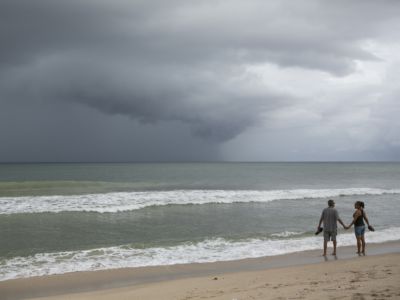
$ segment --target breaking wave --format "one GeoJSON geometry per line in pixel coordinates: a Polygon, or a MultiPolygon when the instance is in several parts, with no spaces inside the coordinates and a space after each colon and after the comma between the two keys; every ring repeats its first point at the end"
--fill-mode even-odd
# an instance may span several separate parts
{"type": "Polygon", "coordinates": [[[279,200],[310,199],[358,195],[369,195],[400,194],[400,189],[355,188],[347,188],[345,189],[305,189],[283,190],[185,190],[121,192],[78,195],[34,196],[10,197],[0,197],[0,214],[33,213],[51,212],[55,213],[67,211],[97,212],[100,213],[112,213],[125,211],[138,210],[147,207],[154,206],[200,204],[208,204],[212,203],[221,204],[239,203],[260,202],[267,202],[279,200]]]}
{"type": "MultiPolygon", "coordinates": [[[[290,239],[253,239],[234,241],[218,238],[206,240],[197,243],[189,242],[170,247],[136,248],[132,245],[126,245],[88,250],[70,251],[51,253],[40,253],[33,256],[23,257],[16,257],[0,261],[0,281],[11,279],[27,277],[49,275],[80,271],[89,271],[133,267],[156,266],[180,264],[225,261],[278,255],[321,248],[321,238],[311,235],[302,238],[294,237],[290,239]]],[[[380,243],[389,241],[400,240],[400,227],[393,227],[375,232],[368,232],[368,243],[380,243]]],[[[354,245],[354,233],[342,233],[340,237],[340,246],[354,245]]]]}

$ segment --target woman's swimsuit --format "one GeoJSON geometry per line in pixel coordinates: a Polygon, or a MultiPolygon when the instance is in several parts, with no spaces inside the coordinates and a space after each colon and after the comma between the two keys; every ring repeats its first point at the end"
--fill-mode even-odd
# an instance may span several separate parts
{"type": "MultiPolygon", "coordinates": [[[[365,226],[364,222],[363,218],[364,220],[364,214],[363,210],[359,210],[361,211],[361,215],[357,218],[354,224],[355,227],[361,226],[365,226]]],[[[356,213],[354,213],[353,215],[353,219],[354,217],[356,213]]]]}
{"type": "MultiPolygon", "coordinates": [[[[354,228],[355,234],[356,236],[360,236],[364,235],[365,231],[364,217],[364,213],[362,209],[361,211],[361,215],[358,217],[354,223],[354,228]]],[[[354,217],[356,213],[354,213],[353,215],[353,219],[354,217]]]]}

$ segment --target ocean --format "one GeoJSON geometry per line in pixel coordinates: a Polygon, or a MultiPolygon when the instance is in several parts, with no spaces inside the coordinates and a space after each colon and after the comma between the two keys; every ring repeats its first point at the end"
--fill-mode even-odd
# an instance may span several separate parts
{"type": "MultiPolygon", "coordinates": [[[[65,273],[70,272],[132,267],[223,261],[275,255],[322,248],[322,236],[314,235],[322,209],[326,207],[328,199],[334,199],[340,216],[347,225],[351,222],[354,201],[361,200],[365,202],[365,209],[376,231],[366,233],[367,244],[400,240],[400,163],[137,163],[99,164],[72,163],[68,164],[0,164],[0,281],[17,278],[65,273]]],[[[339,229],[338,246],[355,245],[354,231],[339,229]]]]}

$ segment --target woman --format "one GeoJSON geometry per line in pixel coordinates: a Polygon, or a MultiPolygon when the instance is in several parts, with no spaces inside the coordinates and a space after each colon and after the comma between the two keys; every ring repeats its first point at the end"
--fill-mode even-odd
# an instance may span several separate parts
{"type": "Polygon", "coordinates": [[[357,253],[360,255],[365,255],[365,236],[364,238],[365,230],[365,225],[364,220],[365,220],[370,230],[373,231],[373,229],[371,225],[370,227],[369,221],[366,214],[364,210],[364,202],[361,201],[357,201],[354,205],[354,206],[356,210],[353,215],[353,220],[351,223],[347,228],[351,228],[351,227],[354,223],[354,228],[355,234],[357,241],[357,253]]]}

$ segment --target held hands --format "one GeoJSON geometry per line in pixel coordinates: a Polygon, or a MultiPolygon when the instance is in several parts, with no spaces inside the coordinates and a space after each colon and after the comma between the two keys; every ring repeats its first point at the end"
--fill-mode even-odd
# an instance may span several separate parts
{"type": "Polygon", "coordinates": [[[344,229],[347,230],[351,228],[353,224],[353,222],[351,223],[350,224],[346,226],[347,225],[344,225],[344,229]]]}

